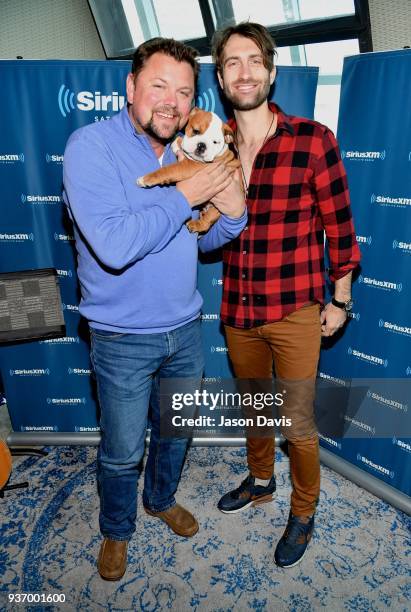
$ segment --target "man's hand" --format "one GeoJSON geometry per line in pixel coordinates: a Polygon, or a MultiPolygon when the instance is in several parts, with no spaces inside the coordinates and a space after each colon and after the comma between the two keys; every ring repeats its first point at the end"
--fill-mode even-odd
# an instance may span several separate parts
{"type": "Polygon", "coordinates": [[[325,307],[321,313],[320,317],[321,323],[321,335],[324,337],[329,337],[333,335],[338,330],[343,327],[347,319],[347,315],[346,311],[342,309],[335,306],[330,302],[325,307]]]}
{"type": "Polygon", "coordinates": [[[210,200],[217,194],[227,188],[232,181],[232,175],[235,169],[228,168],[221,162],[214,162],[204,166],[204,168],[200,170],[191,178],[178,182],[176,185],[177,190],[181,191],[192,208],[210,200]]]}
{"type": "Polygon", "coordinates": [[[231,180],[228,186],[217,194],[211,199],[212,204],[223,214],[233,218],[238,218],[242,216],[245,210],[245,202],[243,190],[241,186],[241,177],[238,170],[232,175],[231,180]]]}

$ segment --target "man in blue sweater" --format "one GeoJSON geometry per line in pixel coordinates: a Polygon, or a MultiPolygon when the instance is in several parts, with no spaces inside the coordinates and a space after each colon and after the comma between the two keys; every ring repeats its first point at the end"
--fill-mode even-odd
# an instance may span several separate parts
{"type": "Polygon", "coordinates": [[[146,190],[136,186],[136,178],[176,160],[169,145],[175,134],[185,126],[191,109],[199,69],[195,51],[174,40],[157,38],[142,44],[134,53],[132,71],[127,78],[127,105],[109,121],[89,125],[74,132],[68,142],[64,157],[64,197],[74,223],[81,294],[80,312],[89,322],[91,334],[91,357],[96,377],[100,408],[101,443],[98,454],[98,480],[100,495],[100,529],[104,539],[99,553],[98,567],[100,575],[107,580],[118,580],[125,573],[127,562],[127,544],[135,530],[138,466],[143,455],[149,402],[152,406],[150,443],[145,472],[143,503],[146,513],[162,520],[177,534],[187,537],[197,533],[198,523],[191,513],[176,503],[175,496],[187,446],[187,439],[164,438],[160,436],[159,384],[162,378],[202,379],[203,365],[199,318],[202,300],[196,286],[198,247],[204,251],[218,248],[238,235],[246,224],[247,214],[240,184],[222,164],[208,164],[192,178],[181,182],[175,187],[156,187],[146,190]],[[192,217],[192,209],[210,199],[223,214],[208,233],[199,239],[188,231],[184,223],[192,217]]]}

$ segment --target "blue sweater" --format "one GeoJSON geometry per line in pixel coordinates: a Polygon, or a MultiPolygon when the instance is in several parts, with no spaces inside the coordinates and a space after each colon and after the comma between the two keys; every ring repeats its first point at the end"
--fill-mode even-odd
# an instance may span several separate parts
{"type": "MultiPolygon", "coordinates": [[[[196,318],[200,313],[202,299],[197,289],[197,269],[198,247],[204,251],[218,248],[238,235],[247,223],[247,213],[237,220],[222,216],[209,232],[198,240],[196,234],[190,234],[185,225],[192,215],[192,211],[185,197],[174,187],[139,188],[136,184],[136,178],[158,168],[159,163],[147,137],[137,132],[130,120],[126,106],[110,120],[91,124],[74,132],[69,139],[64,156],[64,199],[73,220],[78,258],[78,274],[81,290],[80,312],[93,327],[111,331],[129,333],[155,333],[174,329],[196,318]]],[[[176,161],[169,144],[164,151],[163,166],[176,161]]]]}

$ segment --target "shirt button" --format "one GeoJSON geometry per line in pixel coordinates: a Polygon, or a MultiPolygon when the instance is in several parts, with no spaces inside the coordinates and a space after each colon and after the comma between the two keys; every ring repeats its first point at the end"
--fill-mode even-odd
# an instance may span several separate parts
{"type": "Polygon", "coordinates": [[[242,275],[243,280],[244,279],[246,278],[246,274],[244,272],[242,275]]]}
{"type": "Polygon", "coordinates": [[[247,253],[246,249],[245,251],[244,249],[242,252],[243,255],[246,255],[247,253]]]}
{"type": "Polygon", "coordinates": [[[242,299],[242,301],[247,301],[247,296],[243,296],[242,299]]]}
{"type": "Polygon", "coordinates": [[[247,226],[245,226],[244,230],[248,230],[250,228],[247,226]]]}

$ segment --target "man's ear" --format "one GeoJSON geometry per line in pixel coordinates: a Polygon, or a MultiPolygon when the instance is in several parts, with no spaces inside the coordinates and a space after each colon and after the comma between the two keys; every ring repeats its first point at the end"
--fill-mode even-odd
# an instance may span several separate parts
{"type": "Polygon", "coordinates": [[[217,71],[217,77],[221,88],[223,89],[223,78],[220,72],[221,71],[217,71]]]}
{"type": "Polygon", "coordinates": [[[227,144],[234,142],[234,133],[232,129],[228,124],[224,123],[223,125],[224,139],[227,144]]]}
{"type": "Polygon", "coordinates": [[[135,78],[134,74],[130,73],[127,75],[126,85],[127,102],[132,105],[133,101],[134,94],[135,88],[135,78]]]}
{"type": "Polygon", "coordinates": [[[277,71],[275,65],[270,73],[270,85],[272,85],[275,79],[277,71]]]}

